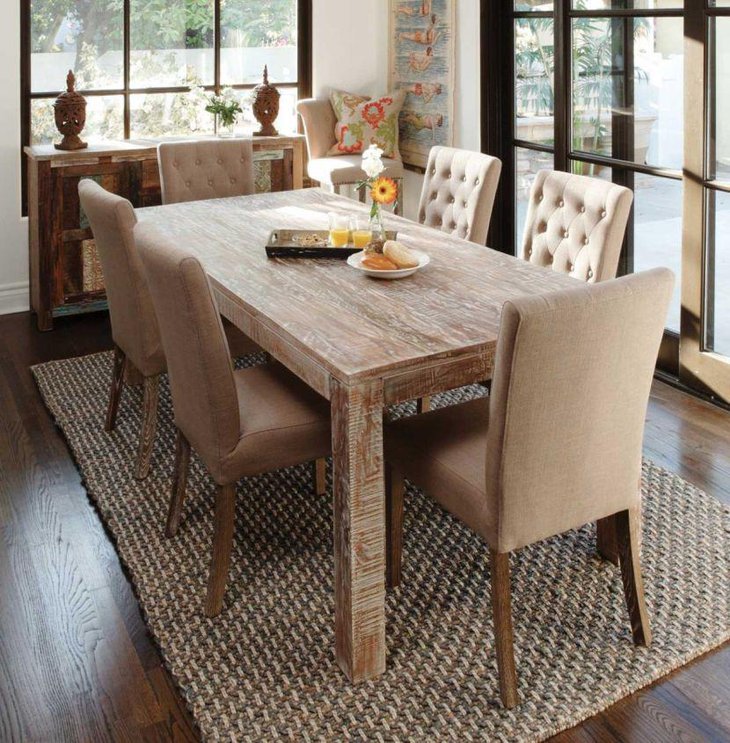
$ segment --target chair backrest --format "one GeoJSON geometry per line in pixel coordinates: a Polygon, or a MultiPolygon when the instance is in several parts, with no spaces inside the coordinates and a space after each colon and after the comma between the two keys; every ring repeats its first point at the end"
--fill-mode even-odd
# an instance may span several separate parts
{"type": "Polygon", "coordinates": [[[298,100],[297,110],[303,122],[308,151],[309,160],[324,157],[336,142],[335,131],[337,120],[333,107],[328,99],[312,99],[298,100]]]}
{"type": "Polygon", "coordinates": [[[554,270],[569,274],[581,280],[593,283],[615,278],[622,244],[633,198],[632,192],[628,189],[601,179],[555,171],[542,170],[538,173],[532,186],[523,239],[522,258],[540,266],[550,266],[554,270]]]}
{"type": "Polygon", "coordinates": [[[644,422],[655,365],[674,282],[669,269],[656,269],[599,284],[511,301],[504,305],[491,393],[486,472],[487,512],[496,518],[497,550],[506,552],[631,507],[638,504],[644,422]]]}
{"type": "Polygon", "coordinates": [[[205,272],[198,260],[176,244],[154,225],[142,222],[135,231],[139,252],[144,266],[157,316],[167,361],[176,424],[198,453],[214,476],[222,460],[236,447],[240,434],[238,401],[229,349],[219,313],[205,272]]]}
{"type": "Polygon", "coordinates": [[[252,194],[255,190],[252,139],[230,138],[160,143],[158,147],[158,156],[163,204],[229,197],[252,194]]]}
{"type": "Polygon", "coordinates": [[[110,314],[113,339],[139,371],[147,377],[164,371],[164,360],[156,318],[145,276],[137,251],[133,232],[137,219],[131,203],[123,197],[108,192],[93,180],[84,179],[79,182],[78,188],[81,206],[89,221],[101,262],[110,314]]]}
{"type": "Polygon", "coordinates": [[[418,214],[418,222],[436,228],[460,238],[484,245],[486,241],[496,192],[498,186],[502,165],[499,159],[480,153],[447,147],[435,146],[430,151],[423,183],[418,214]]]}

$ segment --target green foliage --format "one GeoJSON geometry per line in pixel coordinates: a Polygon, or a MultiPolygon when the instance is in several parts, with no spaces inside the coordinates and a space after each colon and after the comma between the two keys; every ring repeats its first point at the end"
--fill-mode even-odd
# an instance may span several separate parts
{"type": "Polygon", "coordinates": [[[205,107],[205,111],[219,117],[221,124],[225,127],[230,127],[235,125],[238,114],[243,112],[239,102],[233,90],[229,88],[223,90],[220,95],[211,95],[208,99],[208,103],[205,107]]]}
{"type": "MultiPolygon", "coordinates": [[[[599,152],[601,140],[608,132],[604,122],[605,111],[624,108],[621,86],[615,86],[618,72],[614,61],[619,58],[614,48],[619,32],[611,20],[579,17],[572,22],[572,99],[574,148],[580,150],[588,148],[599,152]]],[[[555,55],[552,18],[521,19],[517,28],[515,57],[516,87],[516,108],[519,116],[553,115],[555,102],[554,81],[555,55]]],[[[647,33],[650,27],[647,19],[628,19],[624,22],[634,23],[634,38],[647,33]]],[[[633,75],[638,78],[645,76],[643,71],[636,69],[633,75]]],[[[584,0],[576,4],[576,9],[586,9],[584,0]]]]}
{"type": "MultiPolygon", "coordinates": [[[[110,51],[120,51],[123,47],[123,0],[29,0],[31,8],[31,53],[44,53],[76,48],[75,70],[79,89],[117,88],[122,75],[119,66],[112,68],[108,58],[104,68],[98,59],[110,51]],[[65,29],[65,38],[58,39],[61,29],[65,29]]],[[[170,49],[212,48],[214,44],[214,0],[130,0],[131,47],[135,52],[132,62],[133,80],[154,80],[177,65],[170,49]]],[[[221,0],[221,44],[225,47],[266,47],[296,44],[297,24],[297,0],[221,0]]],[[[137,100],[132,112],[132,135],[154,137],[212,131],[212,123],[205,113],[206,107],[215,106],[196,86],[200,84],[195,71],[189,68],[184,79],[176,82],[195,87],[190,93],[145,96],[137,100]]],[[[87,120],[86,135],[107,138],[120,138],[123,130],[119,99],[106,102],[97,98],[87,120]]],[[[38,101],[32,109],[32,141],[49,142],[57,137],[50,101],[38,101]]],[[[229,99],[219,112],[222,124],[231,125],[242,111],[239,100],[229,99]]]]}
{"type": "MultiPolygon", "coordinates": [[[[65,21],[71,30],[71,43],[75,40],[78,49],[84,44],[93,44],[100,54],[122,48],[122,30],[123,0],[31,0],[31,52],[57,51],[56,38],[65,21]]],[[[131,43],[133,49],[207,48],[213,47],[214,27],[214,0],[130,0],[131,43]]],[[[296,0],[221,0],[222,45],[276,46],[296,43],[296,0]]]]}

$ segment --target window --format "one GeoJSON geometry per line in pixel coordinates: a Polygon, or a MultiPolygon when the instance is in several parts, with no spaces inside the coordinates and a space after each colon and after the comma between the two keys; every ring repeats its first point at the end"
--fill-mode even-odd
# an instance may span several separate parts
{"type": "MultiPolygon", "coordinates": [[[[635,190],[635,206],[623,258],[623,272],[664,264],[679,271],[681,260],[681,174],[683,139],[683,108],[677,105],[676,91],[682,84],[683,60],[683,10],[669,2],[662,3],[662,15],[657,16],[653,1],[620,3],[599,0],[558,0],[554,3],[529,4],[516,0],[514,11],[514,93],[513,156],[517,162],[515,242],[519,244],[531,174],[551,160],[557,169],[607,178],[635,190]],[[561,26],[563,49],[556,49],[556,23],[561,26]]],[[[667,326],[678,333],[680,317],[678,286],[667,326]]]]}
{"type": "Polygon", "coordinates": [[[512,0],[510,13],[489,0],[482,0],[483,148],[503,160],[502,186],[494,212],[491,245],[507,252],[519,252],[529,190],[538,169],[550,168],[608,179],[633,189],[634,201],[621,258],[620,274],[666,265],[678,277],[660,358],[666,369],[699,390],[730,401],[730,240],[726,237],[730,223],[730,138],[725,125],[730,107],[730,0],[512,0]]]}
{"type": "Polygon", "coordinates": [[[85,139],[148,138],[213,132],[213,116],[204,112],[205,96],[230,85],[241,99],[244,112],[238,124],[254,126],[249,101],[251,89],[261,81],[264,64],[268,65],[270,79],[282,92],[278,127],[282,131],[296,131],[295,100],[309,94],[309,28],[312,0],[78,0],[31,0],[23,3],[23,143],[45,143],[57,138],[52,103],[64,84],[67,69],[74,69],[78,89],[88,100],[85,139]]]}

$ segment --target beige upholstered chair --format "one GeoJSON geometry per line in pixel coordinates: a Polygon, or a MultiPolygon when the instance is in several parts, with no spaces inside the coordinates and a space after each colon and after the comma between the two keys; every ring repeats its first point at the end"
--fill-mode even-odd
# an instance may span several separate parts
{"type": "Polygon", "coordinates": [[[158,147],[158,156],[163,204],[228,197],[252,194],[255,190],[252,141],[248,139],[232,138],[160,143],[158,147]]]}
{"type": "Polygon", "coordinates": [[[565,273],[587,282],[593,283],[615,278],[624,235],[634,195],[629,189],[601,179],[555,171],[544,170],[538,172],[531,190],[522,248],[522,257],[532,263],[565,273]]]}
{"type": "Polygon", "coordinates": [[[673,285],[673,276],[668,269],[656,269],[594,286],[578,285],[574,289],[507,302],[503,310],[491,396],[393,422],[385,431],[385,452],[389,482],[387,494],[388,583],[399,584],[402,536],[403,477],[418,485],[487,542],[491,557],[492,603],[501,694],[504,705],[511,708],[518,702],[510,603],[509,553],[532,543],[600,519],[611,527],[617,540],[626,600],[635,644],[649,644],[650,636],[639,561],[640,509],[640,479],[644,422],[653,373],[673,285]]]}
{"type": "Polygon", "coordinates": [[[485,246],[495,197],[501,171],[501,161],[485,154],[447,147],[436,146],[431,148],[424,178],[418,212],[418,222],[436,228],[460,238],[485,246]]]}
{"type": "Polygon", "coordinates": [[[161,345],[154,311],[141,264],[137,255],[133,232],[137,220],[132,205],[128,200],[108,192],[91,179],[80,180],[78,188],[81,204],[91,226],[102,267],[108,302],[115,350],[113,375],[104,430],[108,432],[113,430],[126,375],[137,373],[143,378],[143,417],[135,474],[138,479],[148,475],[156,428],[159,375],[166,369],[165,356],[161,345]]]}
{"type": "MultiPolygon", "coordinates": [[[[307,170],[309,177],[335,193],[340,193],[342,186],[352,186],[366,176],[361,167],[362,155],[326,156],[330,149],[336,144],[335,127],[337,122],[334,110],[328,99],[305,99],[297,102],[297,110],[303,122],[308,151],[308,163],[307,170]]],[[[399,197],[395,212],[402,213],[404,168],[400,160],[382,158],[386,168],[383,175],[397,181],[399,190],[399,197]]],[[[359,193],[360,200],[365,201],[366,192],[362,189],[359,193]]]]}
{"type": "MultiPolygon", "coordinates": [[[[542,170],[538,172],[531,190],[522,248],[522,257],[529,262],[567,274],[585,282],[594,283],[615,278],[625,231],[634,195],[629,189],[600,179],[557,171],[542,170]]],[[[419,413],[430,409],[430,401],[425,397],[418,405],[419,413]]],[[[491,381],[485,380],[484,385],[490,389],[491,381]]]]}
{"type": "MultiPolygon", "coordinates": [[[[447,233],[482,245],[486,244],[493,206],[502,166],[499,159],[480,153],[448,147],[434,146],[430,151],[422,188],[417,220],[422,224],[439,229],[447,233]]],[[[417,409],[419,413],[426,412],[431,408],[431,398],[427,396],[417,399],[417,409]]]]}
{"type": "MultiPolygon", "coordinates": [[[[159,375],[166,370],[166,362],[148,286],[137,252],[133,231],[137,221],[133,207],[129,201],[104,189],[93,180],[85,179],[79,182],[80,201],[92,229],[102,266],[110,314],[115,351],[113,373],[105,425],[105,430],[109,432],[113,430],[125,381],[141,376],[143,387],[143,421],[140,436],[135,475],[140,479],[146,477],[149,471],[156,429],[159,375]]],[[[256,352],[261,349],[230,325],[231,342],[237,356],[256,352]]]]}
{"type": "Polygon", "coordinates": [[[206,602],[206,614],[216,616],[222,608],[233,540],[236,485],[237,479],[320,458],[329,454],[331,446],[329,407],[327,401],[277,363],[234,371],[220,319],[205,272],[197,260],[172,243],[151,224],[140,223],[136,229],[137,242],[150,286],[167,358],[175,421],[178,432],[173,490],[166,532],[169,537],[176,533],[181,519],[191,445],[196,450],[217,485],[212,556],[206,602]]]}

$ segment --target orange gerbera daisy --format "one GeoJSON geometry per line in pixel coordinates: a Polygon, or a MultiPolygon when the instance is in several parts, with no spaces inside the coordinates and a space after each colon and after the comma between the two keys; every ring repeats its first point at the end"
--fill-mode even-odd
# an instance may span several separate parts
{"type": "Polygon", "coordinates": [[[381,176],[372,184],[371,191],[371,196],[374,201],[380,204],[392,204],[397,199],[398,193],[398,186],[394,180],[386,177],[381,176]]]}

